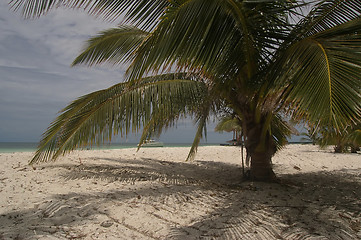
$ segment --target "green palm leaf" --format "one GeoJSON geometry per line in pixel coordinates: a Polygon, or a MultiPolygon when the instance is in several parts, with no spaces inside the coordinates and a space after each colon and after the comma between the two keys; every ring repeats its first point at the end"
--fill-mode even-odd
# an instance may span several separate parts
{"type": "Polygon", "coordinates": [[[361,11],[361,2],[356,0],[323,0],[318,2],[315,7],[308,15],[307,17],[303,18],[295,28],[291,34],[295,38],[293,41],[312,36],[318,33],[323,32],[343,24],[349,21],[359,18],[361,11]]]}
{"type": "Polygon", "coordinates": [[[220,122],[216,125],[215,130],[215,131],[220,132],[226,131],[227,132],[236,131],[240,131],[242,130],[241,123],[239,119],[232,116],[225,116],[227,117],[223,117],[220,122]]]}
{"type": "Polygon", "coordinates": [[[196,121],[197,125],[197,129],[196,134],[189,153],[187,157],[187,160],[193,160],[197,151],[198,146],[201,138],[203,137],[203,132],[206,139],[207,130],[206,125],[208,119],[209,113],[209,106],[203,106],[204,111],[200,113],[196,121]]]}
{"type": "Polygon", "coordinates": [[[243,71],[251,73],[260,63],[264,62],[269,54],[271,46],[275,47],[280,37],[285,38],[286,31],[279,27],[281,22],[286,23],[285,19],[282,15],[290,8],[282,7],[270,7],[275,4],[268,4],[264,7],[259,7],[263,4],[248,3],[243,4],[220,0],[198,0],[196,1],[186,1],[181,5],[168,8],[165,12],[162,20],[144,43],[139,48],[136,53],[136,57],[128,70],[129,78],[136,79],[147,73],[166,70],[175,65],[183,71],[201,70],[212,75],[234,78],[238,76],[241,77],[243,71]],[[259,35],[260,28],[269,30],[259,35]],[[259,11],[262,11],[264,17],[260,17],[259,11]],[[252,12],[245,15],[246,10],[252,12]]]}
{"type": "Polygon", "coordinates": [[[164,8],[171,6],[171,1],[163,0],[146,1],[144,0],[135,0],[131,1],[125,0],[120,0],[116,1],[110,0],[11,0],[10,4],[14,10],[21,10],[23,15],[28,18],[34,17],[38,17],[57,7],[63,7],[77,9],[84,9],[90,14],[102,17],[109,20],[114,20],[122,15],[124,23],[128,22],[147,29],[152,28],[163,12],[164,8]]]}
{"type": "MultiPolygon", "coordinates": [[[[342,125],[347,124],[350,119],[356,122],[361,113],[360,89],[354,86],[361,86],[361,81],[359,74],[361,67],[361,50],[360,46],[361,40],[361,35],[357,36],[353,31],[347,35],[342,34],[332,38],[308,38],[299,42],[291,48],[289,54],[293,56],[289,61],[289,66],[291,70],[288,75],[291,80],[289,91],[289,98],[296,102],[301,111],[312,112],[312,121],[323,119],[336,125],[342,125]]],[[[360,20],[353,20],[354,24],[361,30],[360,20]]]]}
{"type": "Polygon", "coordinates": [[[107,62],[114,64],[126,63],[132,61],[134,56],[133,52],[137,49],[147,36],[149,32],[146,32],[137,28],[128,26],[120,26],[119,28],[115,28],[104,31],[99,34],[99,35],[88,40],[86,46],[83,50],[81,54],[73,61],[72,65],[83,64],[93,65],[102,63],[107,62]]]}
{"type": "Polygon", "coordinates": [[[297,116],[308,114],[311,121],[316,122],[321,119],[339,130],[348,124],[350,120],[355,122],[359,120],[361,113],[361,97],[360,90],[361,80],[360,76],[361,64],[361,28],[359,15],[361,7],[360,1],[329,1],[310,13],[309,17],[300,23],[290,35],[290,41],[284,42],[288,49],[280,48],[279,52],[282,56],[278,58],[273,78],[278,79],[277,90],[284,89],[283,95],[280,95],[287,105],[291,102],[297,116]],[[347,8],[350,13],[344,15],[347,8]]]}
{"type": "Polygon", "coordinates": [[[88,144],[98,144],[111,139],[112,135],[116,134],[127,135],[130,131],[137,132],[144,126],[148,126],[151,121],[156,128],[146,128],[144,130],[149,137],[156,133],[157,128],[158,130],[171,125],[179,119],[187,114],[197,114],[199,109],[203,107],[203,101],[208,91],[206,85],[201,81],[197,81],[195,76],[183,74],[167,74],[158,76],[145,78],[132,85],[125,83],[117,84],[107,89],[92,93],[79,98],[67,106],[44,134],[37,151],[31,163],[51,160],[55,160],[60,155],[88,144]]]}
{"type": "Polygon", "coordinates": [[[349,135],[348,140],[356,146],[361,146],[361,129],[356,129],[358,130],[355,130],[349,135]]]}
{"type": "Polygon", "coordinates": [[[270,130],[270,134],[273,138],[276,146],[276,150],[280,150],[281,149],[286,145],[288,141],[287,139],[293,134],[297,134],[297,130],[291,126],[284,120],[283,121],[283,116],[280,114],[274,114],[272,118],[271,126],[270,130]]]}

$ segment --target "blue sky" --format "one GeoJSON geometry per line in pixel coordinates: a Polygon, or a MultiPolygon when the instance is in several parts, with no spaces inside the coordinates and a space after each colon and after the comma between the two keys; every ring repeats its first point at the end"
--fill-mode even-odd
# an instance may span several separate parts
{"type": "MultiPolygon", "coordinates": [[[[91,36],[104,29],[116,26],[116,23],[108,23],[79,11],[58,9],[38,19],[32,20],[23,20],[19,13],[11,11],[5,1],[0,1],[0,142],[31,142],[38,141],[44,131],[62,108],[76,98],[87,93],[108,87],[123,80],[125,66],[88,68],[89,67],[70,67],[71,62],[80,52],[85,41],[91,36]]],[[[191,119],[179,123],[177,128],[168,130],[160,139],[166,142],[192,142],[195,131],[191,119]]],[[[229,133],[219,134],[214,132],[214,122],[208,128],[208,143],[222,143],[233,136],[229,133]]],[[[130,136],[128,141],[136,141],[137,136],[130,136]]]]}

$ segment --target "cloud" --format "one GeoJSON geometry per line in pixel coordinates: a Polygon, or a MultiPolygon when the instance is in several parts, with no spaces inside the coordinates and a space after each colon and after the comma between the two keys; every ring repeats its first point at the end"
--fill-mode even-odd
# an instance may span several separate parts
{"type": "MultiPolygon", "coordinates": [[[[125,67],[109,68],[103,66],[94,68],[82,67],[70,67],[71,62],[80,53],[85,41],[90,37],[105,29],[116,26],[116,23],[108,23],[90,16],[83,12],[60,9],[51,12],[45,16],[35,20],[24,20],[19,14],[10,10],[6,2],[0,2],[0,112],[0,141],[38,141],[41,134],[64,106],[79,96],[101,89],[106,88],[122,81],[125,67]]],[[[167,142],[192,142],[194,135],[195,129],[189,119],[179,123],[178,128],[169,130],[164,136],[167,142]]],[[[218,136],[213,137],[215,142],[224,141],[218,136]]]]}
{"type": "Polygon", "coordinates": [[[13,35],[23,37],[30,41],[35,41],[41,43],[43,47],[49,49],[57,58],[56,60],[62,64],[66,63],[69,65],[80,51],[85,40],[86,40],[91,36],[104,29],[116,26],[116,23],[109,23],[88,15],[84,12],[80,11],[59,8],[38,19],[24,20],[19,12],[14,12],[10,10],[6,3],[2,2],[0,4],[2,18],[0,21],[2,22],[1,26],[2,36],[9,36],[13,35]]]}
{"type": "Polygon", "coordinates": [[[23,20],[19,14],[10,11],[6,3],[0,2],[0,102],[0,141],[37,141],[40,135],[55,117],[58,111],[71,101],[78,97],[87,93],[108,87],[121,81],[125,67],[120,67],[116,69],[104,68],[70,67],[72,60],[79,54],[84,43],[90,36],[95,34],[99,31],[116,25],[104,22],[89,16],[84,13],[59,9],[37,20],[23,20]]]}

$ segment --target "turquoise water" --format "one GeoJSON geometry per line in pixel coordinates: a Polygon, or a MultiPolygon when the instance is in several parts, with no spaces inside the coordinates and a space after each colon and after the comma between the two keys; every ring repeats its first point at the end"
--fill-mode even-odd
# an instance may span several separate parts
{"type": "MultiPolygon", "coordinates": [[[[32,152],[36,151],[36,150],[38,143],[34,142],[0,142],[0,153],[24,152],[32,152]]],[[[110,144],[105,144],[105,145],[89,147],[85,148],[85,149],[89,150],[94,149],[94,150],[105,149],[114,149],[131,148],[135,148],[137,147],[137,143],[112,143],[110,144]]],[[[165,142],[164,147],[190,147],[192,143],[166,143],[165,142]]],[[[219,144],[199,144],[202,146],[208,146],[217,145],[219,144]]]]}
{"type": "Polygon", "coordinates": [[[31,142],[0,142],[0,153],[20,152],[30,152],[35,151],[36,147],[37,147],[37,143],[31,142]]]}

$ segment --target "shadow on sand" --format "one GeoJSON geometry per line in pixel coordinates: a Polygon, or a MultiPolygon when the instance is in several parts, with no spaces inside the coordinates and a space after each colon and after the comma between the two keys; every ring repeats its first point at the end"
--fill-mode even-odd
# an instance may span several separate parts
{"type": "Polygon", "coordinates": [[[0,216],[0,239],[40,239],[47,236],[69,239],[80,238],[89,239],[91,233],[84,230],[90,221],[109,232],[131,231],[134,238],[143,239],[359,239],[361,235],[361,199],[361,178],[360,169],[352,173],[344,171],[310,173],[286,175],[280,176],[287,184],[240,182],[241,172],[239,166],[216,162],[206,162],[180,163],[148,159],[136,160],[104,158],[99,160],[110,163],[96,165],[90,164],[82,165],[60,164],[44,167],[58,169],[66,180],[83,180],[109,183],[106,189],[93,191],[88,194],[80,193],[59,194],[50,196],[47,201],[25,210],[9,212],[0,216]],[[144,218],[136,218],[139,212],[146,213],[144,218]],[[188,219],[188,224],[181,224],[180,219],[188,219]],[[195,215],[189,214],[195,210],[195,215]],[[162,230],[154,231],[157,227],[162,230]]]}

